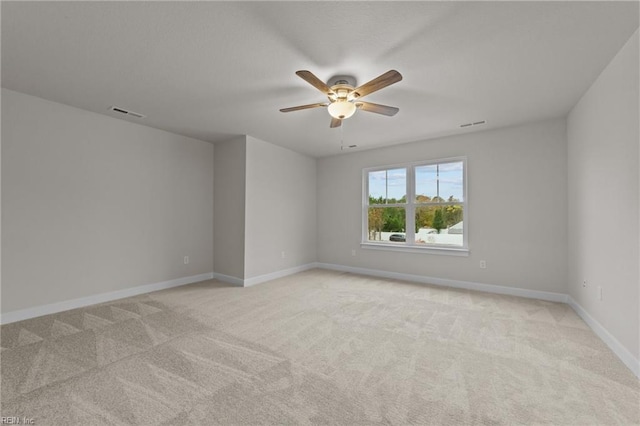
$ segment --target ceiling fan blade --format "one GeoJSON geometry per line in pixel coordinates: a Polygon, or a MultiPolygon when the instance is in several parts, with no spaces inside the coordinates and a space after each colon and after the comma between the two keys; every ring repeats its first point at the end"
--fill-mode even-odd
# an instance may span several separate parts
{"type": "Polygon", "coordinates": [[[312,73],[306,70],[300,70],[296,72],[296,76],[297,75],[315,87],[323,93],[328,96],[330,95],[334,95],[334,92],[322,81],[312,73]]]}
{"type": "Polygon", "coordinates": [[[399,108],[383,105],[367,102],[357,102],[355,106],[362,110],[388,116],[394,116],[399,110],[399,108]]]}
{"type": "Polygon", "coordinates": [[[390,70],[376,78],[356,88],[350,95],[350,99],[356,99],[365,96],[402,80],[402,75],[398,71],[394,70],[390,70]]]}
{"type": "Polygon", "coordinates": [[[310,104],[292,107],[280,109],[281,112],[289,112],[307,109],[321,107],[325,107],[329,105],[329,103],[316,103],[314,104],[310,104]]]}
{"type": "Polygon", "coordinates": [[[330,128],[336,128],[341,126],[343,120],[335,118],[332,117],[330,125],[330,128]]]}

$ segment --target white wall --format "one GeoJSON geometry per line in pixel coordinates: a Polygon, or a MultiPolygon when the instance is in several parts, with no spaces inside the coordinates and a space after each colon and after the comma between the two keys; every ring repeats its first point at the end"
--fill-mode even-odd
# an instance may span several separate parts
{"type": "Polygon", "coordinates": [[[636,32],[568,115],[569,260],[569,294],[582,308],[622,344],[636,359],[640,358],[639,319],[640,301],[639,244],[639,194],[640,190],[639,131],[639,38],[636,32]],[[598,299],[598,287],[602,287],[603,294],[602,301],[598,299]],[[583,288],[583,280],[587,280],[587,287],[583,288]]]}
{"type": "Polygon", "coordinates": [[[315,262],[316,258],[316,160],[312,158],[249,136],[247,140],[246,180],[245,277],[250,278],[315,262]],[[281,252],[285,253],[284,259],[281,252]]]}
{"type": "Polygon", "coordinates": [[[213,212],[213,146],[207,143],[3,89],[2,96],[2,313],[211,272],[213,268],[212,218],[213,212]],[[190,256],[190,264],[182,264],[185,255],[190,256]]]}
{"type": "Polygon", "coordinates": [[[565,120],[559,119],[544,122],[450,137],[318,159],[318,262],[446,279],[562,293],[566,293],[567,212],[566,165],[566,135],[565,120]],[[362,169],[374,166],[466,155],[468,162],[468,212],[464,225],[468,226],[470,255],[465,257],[361,249],[362,169]],[[486,260],[487,269],[479,269],[479,260],[486,260]],[[352,248],[356,250],[357,256],[350,255],[352,248]]]}
{"type": "Polygon", "coordinates": [[[213,217],[214,227],[213,233],[214,249],[214,269],[216,273],[240,279],[244,279],[245,259],[245,208],[246,136],[242,136],[215,145],[214,190],[214,213],[213,217]]]}
{"type": "Polygon", "coordinates": [[[214,236],[215,272],[219,278],[237,284],[253,283],[252,278],[262,277],[315,262],[316,256],[316,192],[316,160],[312,158],[249,136],[243,136],[215,145],[214,236]]]}
{"type": "Polygon", "coordinates": [[[3,226],[2,312],[7,313],[213,272],[242,280],[266,275],[312,263],[316,261],[316,160],[246,135],[215,145],[2,89],[2,181],[3,226]],[[190,264],[183,265],[183,256],[189,256],[190,264]]]}

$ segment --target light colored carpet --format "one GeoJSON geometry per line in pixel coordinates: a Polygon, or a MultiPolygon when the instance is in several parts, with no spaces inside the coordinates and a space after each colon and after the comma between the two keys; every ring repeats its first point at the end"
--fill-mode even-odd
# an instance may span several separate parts
{"type": "Polygon", "coordinates": [[[1,379],[2,416],[32,417],[37,425],[335,424],[346,425],[381,423],[402,425],[529,424],[640,424],[640,382],[567,305],[500,295],[434,287],[321,270],[312,270],[249,288],[233,288],[214,280],[2,326],[1,379]]]}

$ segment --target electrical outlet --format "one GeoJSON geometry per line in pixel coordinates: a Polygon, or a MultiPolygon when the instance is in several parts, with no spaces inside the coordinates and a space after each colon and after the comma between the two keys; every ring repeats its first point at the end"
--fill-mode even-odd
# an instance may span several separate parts
{"type": "Polygon", "coordinates": [[[184,256],[184,260],[183,260],[185,265],[188,264],[189,264],[189,256],[184,256]]]}
{"type": "Polygon", "coordinates": [[[351,250],[351,255],[354,256],[356,256],[356,250],[354,249],[351,250]]]}
{"type": "Polygon", "coordinates": [[[583,280],[582,287],[585,288],[587,287],[587,280],[585,280],[587,279],[583,280]]]}
{"type": "Polygon", "coordinates": [[[481,260],[479,263],[480,268],[482,269],[486,269],[487,265],[486,266],[486,262],[485,260],[481,260]]]}
{"type": "Polygon", "coordinates": [[[286,256],[286,255],[285,251],[282,251],[281,253],[281,257],[283,260],[286,256]]]}

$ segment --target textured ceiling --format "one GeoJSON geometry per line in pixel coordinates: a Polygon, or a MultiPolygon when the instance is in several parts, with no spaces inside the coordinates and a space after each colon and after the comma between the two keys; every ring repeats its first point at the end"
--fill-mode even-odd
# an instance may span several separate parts
{"type": "Polygon", "coordinates": [[[147,115],[147,119],[131,121],[212,142],[246,134],[317,157],[339,153],[341,142],[363,149],[564,116],[638,27],[638,2],[12,2],[2,1],[2,87],[104,114],[115,115],[107,110],[112,104],[147,115]],[[322,108],[281,114],[280,108],[323,101],[327,98],[293,73],[307,68],[325,81],[335,74],[353,74],[361,84],[393,68],[405,76],[401,82],[368,96],[363,100],[400,107],[395,118],[359,111],[340,129],[329,129],[330,115],[322,108]],[[460,124],[487,119],[487,125],[461,130],[460,124]]]}

